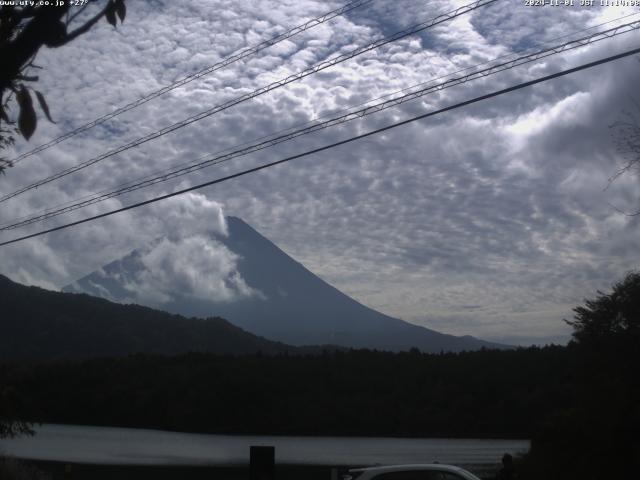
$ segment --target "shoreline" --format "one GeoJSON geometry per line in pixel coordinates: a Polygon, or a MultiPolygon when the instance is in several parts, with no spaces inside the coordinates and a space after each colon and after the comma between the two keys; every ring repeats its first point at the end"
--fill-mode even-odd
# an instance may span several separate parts
{"type": "Polygon", "coordinates": [[[237,432],[169,429],[157,427],[120,424],[76,423],[72,422],[66,423],[43,421],[29,421],[33,429],[37,433],[39,428],[44,426],[61,427],[73,427],[99,429],[132,430],[141,432],[178,434],[237,438],[248,437],[295,438],[323,438],[330,439],[334,438],[371,439],[416,440],[459,440],[482,441],[530,441],[530,437],[522,436],[489,436],[445,435],[428,435],[369,433],[355,434],[351,432],[347,433],[335,433],[317,434],[309,431],[288,433],[257,432],[237,432]]]}

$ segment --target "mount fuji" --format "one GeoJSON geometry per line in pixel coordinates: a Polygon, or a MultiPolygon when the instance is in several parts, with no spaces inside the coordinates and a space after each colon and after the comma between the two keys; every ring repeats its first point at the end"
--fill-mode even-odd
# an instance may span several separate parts
{"type": "Polygon", "coordinates": [[[473,337],[447,335],[388,316],[365,306],[336,289],[308,270],[239,218],[227,216],[225,232],[211,232],[190,237],[165,237],[134,251],[63,288],[64,292],[85,293],[121,303],[135,303],[186,316],[206,318],[213,316],[221,317],[251,333],[292,345],[329,345],[397,351],[417,348],[425,352],[476,350],[482,348],[502,348],[506,346],[483,341],[473,337]]]}

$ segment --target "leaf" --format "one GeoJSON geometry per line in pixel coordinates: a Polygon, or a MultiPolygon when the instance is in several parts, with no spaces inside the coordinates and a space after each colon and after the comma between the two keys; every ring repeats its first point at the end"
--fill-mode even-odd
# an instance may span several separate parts
{"type": "Polygon", "coordinates": [[[115,10],[122,24],[122,21],[123,23],[126,15],[126,6],[124,0],[116,0],[115,3],[115,10]]]}
{"type": "Polygon", "coordinates": [[[17,91],[16,97],[20,110],[18,121],[18,127],[23,137],[28,141],[35,131],[37,124],[37,119],[32,100],[29,92],[23,84],[18,92],[17,91]]]}
{"type": "Polygon", "coordinates": [[[35,90],[36,96],[40,105],[46,116],[50,122],[55,124],[56,122],[52,120],[50,113],[50,111],[45,99],[41,92],[35,90]]]}
{"type": "Polygon", "coordinates": [[[114,0],[110,0],[105,11],[105,15],[107,22],[115,27],[116,27],[116,8],[114,0]]]}

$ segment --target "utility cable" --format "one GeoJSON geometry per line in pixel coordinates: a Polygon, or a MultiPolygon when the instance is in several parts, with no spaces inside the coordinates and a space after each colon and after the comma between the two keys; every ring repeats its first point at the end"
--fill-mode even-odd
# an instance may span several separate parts
{"type": "Polygon", "coordinates": [[[96,119],[74,129],[54,139],[20,155],[9,162],[15,164],[24,159],[36,154],[105,122],[119,115],[195,80],[228,66],[238,61],[256,54],[263,50],[315,27],[373,1],[374,0],[357,0],[349,3],[342,7],[326,13],[256,45],[240,51],[214,64],[182,78],[121,107],[96,119]]]}
{"type": "MultiPolygon", "coordinates": [[[[462,68],[398,90],[337,110],[331,109],[311,120],[242,142],[233,146],[215,152],[202,155],[195,160],[196,163],[205,160],[211,155],[220,155],[246,145],[299,129],[313,124],[324,118],[328,118],[335,114],[348,112],[355,108],[364,106],[380,100],[394,96],[440,80],[502,60],[535,51],[541,47],[552,45],[554,42],[609,25],[631,17],[640,15],[640,12],[634,12],[617,18],[555,37],[541,42],[534,47],[528,47],[524,51],[507,53],[486,61],[462,68]]],[[[165,168],[128,181],[111,188],[86,194],[78,198],[57,204],[13,219],[0,225],[0,230],[8,230],[12,222],[16,223],[34,216],[60,209],[64,207],[71,206],[79,202],[106,194],[119,189],[150,179],[158,175],[168,173],[171,168],[165,168]]],[[[182,168],[193,164],[193,161],[183,162],[172,168],[182,168]]]]}
{"type": "MultiPolygon", "coordinates": [[[[194,162],[198,163],[205,160],[211,155],[221,155],[257,141],[268,139],[278,135],[297,130],[314,124],[324,118],[328,118],[335,114],[349,112],[356,107],[362,107],[374,102],[385,99],[452,76],[464,72],[511,57],[522,56],[527,51],[532,53],[541,47],[552,45],[553,42],[614,23],[630,17],[640,15],[640,12],[635,12],[595,25],[562,35],[540,43],[536,48],[529,47],[523,52],[510,53],[470,66],[431,79],[357,104],[350,105],[349,107],[323,114],[314,119],[295,126],[289,127],[258,137],[210,154],[202,155],[194,162]]],[[[114,187],[91,193],[75,199],[42,209],[36,212],[21,216],[0,225],[0,230],[7,230],[16,223],[36,216],[40,219],[42,214],[50,213],[75,204],[121,189],[140,182],[152,179],[156,176],[170,172],[171,168],[150,173],[142,177],[125,182],[114,187]]],[[[176,165],[173,169],[186,167],[192,165],[194,160],[176,165]]]]}
{"type": "Polygon", "coordinates": [[[114,210],[38,232],[2,242],[0,246],[4,246],[92,221],[150,204],[209,186],[220,183],[313,154],[324,151],[384,132],[407,124],[502,95],[557,78],[633,55],[640,53],[640,47],[619,54],[608,57],[522,83],[483,95],[446,107],[380,128],[321,147],[242,171],[234,174],[219,178],[171,193],[163,195],[114,210]]]}
{"type": "Polygon", "coordinates": [[[331,59],[321,62],[302,71],[219,105],[128,143],[98,156],[28,185],[13,192],[0,197],[0,204],[14,197],[63,177],[67,176],[97,163],[112,156],[167,134],[251,99],[340,63],[376,48],[401,39],[442,23],[479,8],[493,3],[499,0],[478,0],[470,4],[463,6],[422,23],[413,26],[389,36],[331,59]]]}
{"type": "Polygon", "coordinates": [[[237,157],[244,156],[305,135],[370,115],[445,89],[485,77],[557,54],[640,29],[640,20],[619,26],[526,55],[459,77],[409,93],[405,95],[382,102],[321,122],[316,122],[306,127],[220,155],[204,159],[170,171],[119,187],[112,191],[106,192],[36,215],[1,226],[0,230],[11,230],[67,213],[100,202],[197,171],[207,167],[225,162],[237,157]]]}

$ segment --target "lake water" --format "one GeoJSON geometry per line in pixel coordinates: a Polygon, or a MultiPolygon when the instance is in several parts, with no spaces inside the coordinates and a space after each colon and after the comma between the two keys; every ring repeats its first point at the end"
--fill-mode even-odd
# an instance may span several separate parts
{"type": "Polygon", "coordinates": [[[461,465],[497,464],[505,451],[513,454],[528,450],[529,442],[525,440],[370,438],[354,437],[295,437],[273,436],[235,436],[179,433],[153,430],[45,424],[36,429],[36,436],[0,440],[0,453],[26,459],[62,461],[78,463],[147,465],[151,464],[200,465],[227,465],[248,464],[250,445],[266,445],[275,446],[276,462],[282,464],[323,465],[361,465],[440,462],[461,465]]]}

